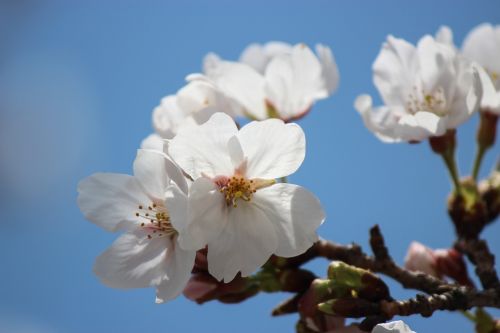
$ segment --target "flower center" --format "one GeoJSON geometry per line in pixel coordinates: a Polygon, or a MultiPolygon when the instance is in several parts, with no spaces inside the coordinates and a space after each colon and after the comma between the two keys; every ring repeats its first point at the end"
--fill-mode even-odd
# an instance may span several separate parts
{"type": "Polygon", "coordinates": [[[220,193],[224,195],[227,205],[230,206],[237,207],[237,201],[240,199],[247,202],[251,201],[254,193],[258,190],[272,185],[277,182],[273,179],[269,180],[265,179],[248,179],[239,175],[236,175],[230,178],[222,176],[216,177],[215,183],[219,188],[220,193]]]}
{"type": "Polygon", "coordinates": [[[163,205],[152,202],[149,206],[142,205],[138,205],[138,210],[134,215],[139,218],[140,226],[148,232],[147,237],[149,239],[163,237],[173,237],[177,235],[177,231],[175,230],[170,222],[170,218],[168,214],[167,210],[163,205]]]}
{"type": "Polygon", "coordinates": [[[423,90],[418,90],[417,87],[413,87],[413,91],[409,94],[406,105],[407,110],[410,114],[414,114],[419,111],[426,111],[431,112],[439,116],[445,116],[447,112],[446,106],[446,101],[445,97],[444,90],[440,87],[431,93],[427,93],[423,90]]]}

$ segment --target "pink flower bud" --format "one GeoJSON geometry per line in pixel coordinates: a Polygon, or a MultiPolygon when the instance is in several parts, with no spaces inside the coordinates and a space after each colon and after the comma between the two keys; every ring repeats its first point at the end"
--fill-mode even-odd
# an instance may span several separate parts
{"type": "Polygon", "coordinates": [[[407,255],[405,259],[405,268],[406,268],[412,271],[419,271],[436,277],[441,278],[442,274],[436,269],[436,259],[433,250],[418,242],[414,241],[410,245],[408,249],[407,255]]]}
{"type": "Polygon", "coordinates": [[[469,277],[466,265],[463,258],[462,254],[455,249],[451,248],[452,249],[440,249],[434,250],[434,254],[436,261],[436,268],[440,273],[453,279],[462,285],[473,286],[473,284],[469,277]]]}

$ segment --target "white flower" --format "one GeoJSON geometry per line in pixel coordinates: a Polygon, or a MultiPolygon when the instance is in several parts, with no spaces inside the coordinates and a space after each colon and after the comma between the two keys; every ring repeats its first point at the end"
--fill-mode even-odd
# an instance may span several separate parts
{"type": "Polygon", "coordinates": [[[490,24],[484,23],[473,29],[466,37],[463,44],[462,49],[464,56],[480,64],[487,72],[479,72],[483,83],[484,95],[481,104],[482,109],[487,110],[496,114],[500,114],[500,25],[493,26],[490,24]]]}
{"type": "Polygon", "coordinates": [[[222,60],[214,54],[208,54],[204,61],[205,78],[199,75],[195,78],[213,82],[220,90],[240,103],[248,116],[259,120],[271,117],[276,117],[288,121],[299,118],[306,114],[317,100],[326,98],[334,92],[338,86],[339,76],[336,64],[331,50],[327,47],[320,44],[316,45],[317,56],[304,44],[298,44],[294,46],[274,42],[261,46],[253,43],[242,55],[242,62],[233,62],[222,60]]]}
{"type": "Polygon", "coordinates": [[[399,320],[395,321],[376,325],[374,329],[373,328],[372,333],[416,333],[409,328],[403,321],[399,320]]]}
{"type": "Polygon", "coordinates": [[[355,107],[362,117],[366,127],[384,142],[398,142],[402,141],[417,142],[433,136],[443,135],[448,129],[454,129],[469,118],[478,108],[482,93],[482,89],[477,71],[470,62],[461,57],[451,46],[437,42],[430,36],[425,36],[421,39],[416,47],[404,40],[388,36],[387,41],[383,46],[373,65],[374,83],[378,90],[385,105],[380,107],[373,108],[371,96],[365,95],[360,96],[356,99],[355,107]]]}
{"type": "Polygon", "coordinates": [[[93,270],[105,285],[116,288],[132,288],[155,287],[157,291],[157,303],[174,298],[181,293],[189,278],[194,264],[195,252],[181,249],[178,244],[179,235],[185,226],[186,219],[171,218],[169,209],[165,204],[165,191],[170,187],[176,188],[177,192],[183,193],[187,192],[187,185],[181,172],[164,154],[155,151],[139,150],[134,165],[134,176],[121,174],[103,173],[95,174],[81,181],[78,187],[78,205],[87,219],[110,232],[125,231],[111,247],[98,257],[93,270]]]}
{"type": "Polygon", "coordinates": [[[239,104],[226,96],[212,84],[205,80],[194,80],[179,90],[176,95],[171,95],[164,97],[161,101],[160,105],[153,110],[152,119],[153,126],[155,133],[144,139],[140,147],[144,149],[163,150],[163,139],[172,139],[181,127],[201,124],[208,120],[215,112],[224,112],[234,117],[241,115],[242,112],[239,104]]]}
{"type": "Polygon", "coordinates": [[[246,277],[264,264],[273,253],[279,256],[290,257],[304,253],[317,239],[316,230],[324,220],[324,212],[317,198],[300,186],[284,183],[276,183],[275,179],[290,175],[298,169],[305,156],[305,136],[297,124],[286,124],[277,119],[249,123],[238,131],[234,121],[226,114],[216,113],[203,126],[182,128],[169,145],[168,152],[181,168],[195,180],[186,199],[176,190],[167,197],[167,206],[178,208],[171,212],[172,216],[188,214],[188,226],[178,239],[182,247],[197,250],[208,244],[208,271],[219,280],[231,281],[239,271],[246,277]]]}

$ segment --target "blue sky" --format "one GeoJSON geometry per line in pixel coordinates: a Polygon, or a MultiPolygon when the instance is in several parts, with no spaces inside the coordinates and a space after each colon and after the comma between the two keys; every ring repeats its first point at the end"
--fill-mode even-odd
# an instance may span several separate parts
{"type": "MultiPolygon", "coordinates": [[[[442,23],[451,26],[458,44],[472,27],[483,22],[500,23],[500,1],[317,1],[144,1],[38,1],[24,0],[0,2],[0,263],[0,332],[64,333],[111,332],[293,332],[296,315],[272,319],[268,313],[287,295],[261,295],[240,305],[225,305],[214,302],[199,306],[182,298],[163,305],[154,305],[154,290],[119,291],[102,286],[92,272],[93,261],[116,237],[85,221],[76,205],[76,185],[80,179],[98,171],[129,173],[139,142],[151,132],[151,111],[163,95],[173,93],[183,85],[185,75],[200,70],[202,57],[211,50],[228,59],[236,59],[248,43],[275,40],[328,44],[336,56],[341,76],[340,88],[334,96],[316,104],[312,112],[300,122],[307,136],[307,157],[302,167],[290,180],[313,191],[322,201],[329,218],[319,231],[322,237],[344,243],[355,241],[367,248],[368,228],[375,223],[380,224],[395,258],[401,263],[410,241],[418,240],[433,247],[448,247],[453,241],[452,228],[445,211],[445,199],[451,187],[441,160],[432,154],[427,144],[383,144],[365,129],[352,104],[358,94],[369,93],[379,98],[372,84],[371,66],[387,33],[415,42],[426,33],[433,34],[442,23]]],[[[472,326],[458,314],[440,313],[429,319],[414,317],[407,320],[416,332],[472,332],[472,326]]],[[[458,161],[463,174],[470,171],[474,149],[474,138],[477,121],[475,117],[459,129],[458,161]]],[[[496,223],[485,232],[494,251],[500,254],[500,225],[496,223]]],[[[497,144],[487,155],[482,174],[487,174],[499,152],[497,144]]],[[[325,274],[326,262],[320,260],[309,265],[319,274],[325,274]]],[[[414,294],[392,285],[398,297],[409,297],[414,294]]]]}

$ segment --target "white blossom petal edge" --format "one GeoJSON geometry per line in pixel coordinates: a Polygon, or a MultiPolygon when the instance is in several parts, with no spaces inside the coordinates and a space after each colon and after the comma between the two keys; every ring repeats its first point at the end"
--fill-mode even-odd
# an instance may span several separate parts
{"type": "Polygon", "coordinates": [[[239,131],[231,117],[217,112],[208,122],[195,128],[183,128],[170,143],[168,152],[181,168],[194,179],[188,197],[172,196],[171,202],[167,197],[167,205],[183,207],[187,206],[188,220],[186,231],[179,236],[180,246],[186,249],[198,250],[208,244],[208,271],[219,280],[231,281],[238,272],[247,277],[265,263],[272,254],[287,257],[296,256],[306,251],[317,239],[316,229],[323,223],[325,216],[319,200],[311,193],[299,186],[285,183],[277,184],[275,179],[290,175],[298,169],[305,156],[305,135],[297,124],[286,124],[277,119],[250,122],[239,131]]]}
{"type": "Polygon", "coordinates": [[[179,295],[189,279],[194,263],[195,251],[184,250],[178,246],[178,239],[186,224],[186,216],[178,213],[175,218],[170,216],[170,210],[165,203],[165,193],[175,188],[180,193],[187,193],[187,184],[180,170],[164,153],[148,150],[139,150],[134,165],[134,176],[121,174],[103,173],[95,174],[81,181],[78,186],[78,205],[88,220],[109,231],[125,231],[111,247],[97,258],[94,268],[96,274],[104,284],[116,288],[134,288],[155,287],[157,291],[157,304],[169,300],[179,295]]]}
{"type": "Polygon", "coordinates": [[[372,333],[415,333],[415,332],[411,330],[409,326],[404,323],[403,321],[399,320],[400,321],[395,321],[376,325],[375,327],[372,331],[372,333]]]}

